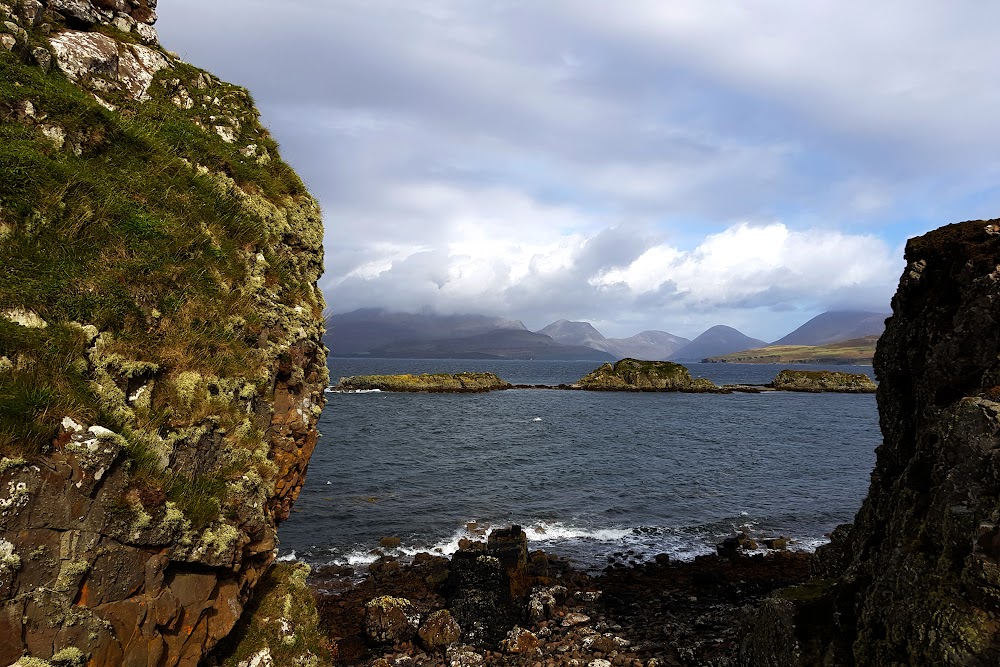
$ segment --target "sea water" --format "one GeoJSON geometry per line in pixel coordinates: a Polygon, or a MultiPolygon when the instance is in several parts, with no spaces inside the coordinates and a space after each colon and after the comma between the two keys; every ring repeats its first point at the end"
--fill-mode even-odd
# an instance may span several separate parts
{"type": "MultiPolygon", "coordinates": [[[[485,528],[517,523],[526,529],[531,549],[540,548],[572,559],[583,568],[600,567],[614,553],[639,561],[663,552],[680,559],[713,552],[715,543],[741,529],[759,537],[784,535],[793,539],[793,548],[814,549],[836,525],[852,520],[866,492],[880,435],[874,395],[790,393],[708,394],[555,391],[528,389],[475,394],[410,394],[402,393],[330,394],[319,424],[322,435],[311,461],[306,483],[291,516],[279,529],[282,555],[318,564],[374,561],[381,536],[401,537],[402,545],[388,552],[401,557],[423,551],[451,554],[462,537],[474,537],[485,528]]],[[[572,383],[600,364],[593,362],[331,359],[331,377],[376,373],[490,371],[517,385],[572,383]]],[[[783,365],[688,364],[693,376],[710,378],[718,384],[769,382],[783,365]]],[[[872,372],[870,367],[834,367],[845,372],[872,372]]]]}

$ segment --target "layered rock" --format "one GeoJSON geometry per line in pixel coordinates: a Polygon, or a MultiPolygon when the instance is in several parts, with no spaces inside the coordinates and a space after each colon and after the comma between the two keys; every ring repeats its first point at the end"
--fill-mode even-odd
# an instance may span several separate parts
{"type": "Polygon", "coordinates": [[[73,648],[89,664],[195,665],[235,624],[256,584],[274,561],[277,523],[287,516],[303,482],[328,379],[322,342],[324,302],[316,284],[322,269],[322,227],[317,205],[277,153],[247,93],[179,60],[155,44],[153,0],[18,0],[0,5],[0,104],[0,347],[0,665],[25,657],[48,661],[73,648]]]}
{"type": "Polygon", "coordinates": [[[692,379],[687,368],[680,364],[664,361],[642,361],[634,359],[622,359],[614,364],[606,363],[581,379],[577,384],[579,388],[590,390],[621,391],[679,391],[692,392],[719,391],[717,387],[709,380],[701,378],[692,379]]]}
{"type": "Polygon", "coordinates": [[[973,221],[947,226],[908,242],[906,250],[906,266],[893,302],[893,312],[873,360],[880,383],[877,393],[884,443],[880,446],[869,492],[851,530],[842,530],[817,561],[821,576],[807,589],[790,592],[761,611],[743,647],[746,664],[780,664],[897,665],[984,665],[1000,663],[1000,461],[1000,342],[996,335],[1000,322],[1000,221],[973,221]]]}

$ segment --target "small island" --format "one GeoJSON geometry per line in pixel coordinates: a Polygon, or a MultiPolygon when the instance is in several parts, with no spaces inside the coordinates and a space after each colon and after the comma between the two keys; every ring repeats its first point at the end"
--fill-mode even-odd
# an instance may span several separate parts
{"type": "Polygon", "coordinates": [[[809,392],[866,393],[874,393],[877,389],[876,383],[867,375],[828,371],[783,370],[775,378],[770,385],[774,390],[809,392]]]}
{"type": "Polygon", "coordinates": [[[496,390],[503,390],[512,388],[511,384],[488,372],[461,372],[452,374],[444,373],[427,374],[375,375],[349,376],[341,378],[338,384],[330,388],[331,391],[347,393],[378,390],[393,392],[460,393],[481,393],[496,390]]]}
{"type": "Polygon", "coordinates": [[[701,393],[721,391],[718,387],[708,379],[700,378],[692,379],[689,370],[683,365],[667,361],[645,361],[627,358],[613,364],[607,362],[580,380],[575,386],[581,389],[596,391],[668,391],[701,393]]]}

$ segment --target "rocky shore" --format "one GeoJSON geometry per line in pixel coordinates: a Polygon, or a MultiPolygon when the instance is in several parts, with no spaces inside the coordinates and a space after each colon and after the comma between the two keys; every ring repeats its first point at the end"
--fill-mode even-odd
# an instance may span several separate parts
{"type": "Polygon", "coordinates": [[[329,389],[334,392],[354,392],[375,391],[451,393],[478,393],[512,388],[511,384],[491,373],[477,372],[463,372],[452,374],[442,373],[428,374],[370,375],[343,377],[336,385],[329,389]]]}
{"type": "Polygon", "coordinates": [[[517,526],[492,532],[487,542],[467,542],[452,558],[420,553],[405,565],[389,555],[378,558],[363,577],[351,567],[329,566],[317,570],[310,579],[324,630],[329,636],[330,664],[411,667],[494,665],[526,666],[549,665],[652,667],[658,665],[735,665],[744,615],[767,594],[806,579],[811,555],[778,550],[749,556],[745,539],[720,548],[720,555],[703,556],[689,562],[673,562],[664,554],[649,562],[637,563],[628,552],[613,555],[601,573],[587,573],[574,569],[568,562],[540,551],[528,552],[524,534],[517,526]]]}

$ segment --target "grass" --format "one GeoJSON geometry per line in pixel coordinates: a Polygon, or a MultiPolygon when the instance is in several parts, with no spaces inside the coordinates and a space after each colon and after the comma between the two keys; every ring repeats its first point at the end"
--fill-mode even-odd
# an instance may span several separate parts
{"type": "MultiPolygon", "coordinates": [[[[191,479],[164,471],[158,454],[145,444],[141,433],[184,428],[212,416],[221,428],[232,430],[247,420],[246,410],[226,395],[207,391],[186,409],[177,409],[171,383],[183,373],[259,384],[263,354],[257,347],[265,329],[256,294],[254,255],[264,252],[271,260],[260,277],[281,303],[294,304],[303,296],[286,266],[268,250],[282,233],[262,211],[308,197],[296,174],[277,158],[277,146],[259,123],[250,96],[241,88],[216,82],[202,91],[191,86],[202,71],[181,62],[159,74],[149,89],[150,100],[139,104],[116,92],[105,96],[120,112],[110,112],[55,69],[48,74],[0,48],[0,313],[15,309],[31,310],[49,324],[35,330],[0,319],[0,456],[37,458],[51,450],[63,416],[101,425],[125,434],[135,483],[159,488],[198,524],[217,517],[226,481],[214,473],[191,479]],[[129,387],[129,364],[151,369],[148,379],[157,380],[150,405],[125,411],[113,409],[99,373],[106,371],[122,393],[129,387]],[[242,130],[239,142],[227,145],[210,127],[212,115],[236,117],[242,130]],[[187,111],[171,102],[177,79],[199,103],[187,111]],[[102,332],[100,351],[88,350],[88,339],[74,322],[92,325],[102,332]],[[41,132],[40,125],[55,125],[66,131],[66,145],[60,148],[41,132]],[[239,153],[250,142],[272,158],[265,163],[239,153]],[[22,117],[25,99],[35,108],[35,119],[22,117]],[[125,366],[106,363],[109,359],[125,359],[125,366]]],[[[42,44],[42,36],[31,34],[31,45],[42,44]]]]}
{"type": "Polygon", "coordinates": [[[820,363],[870,365],[873,357],[878,336],[869,336],[863,338],[840,341],[820,346],[774,345],[708,358],[714,362],[745,363],[820,363]]]}

